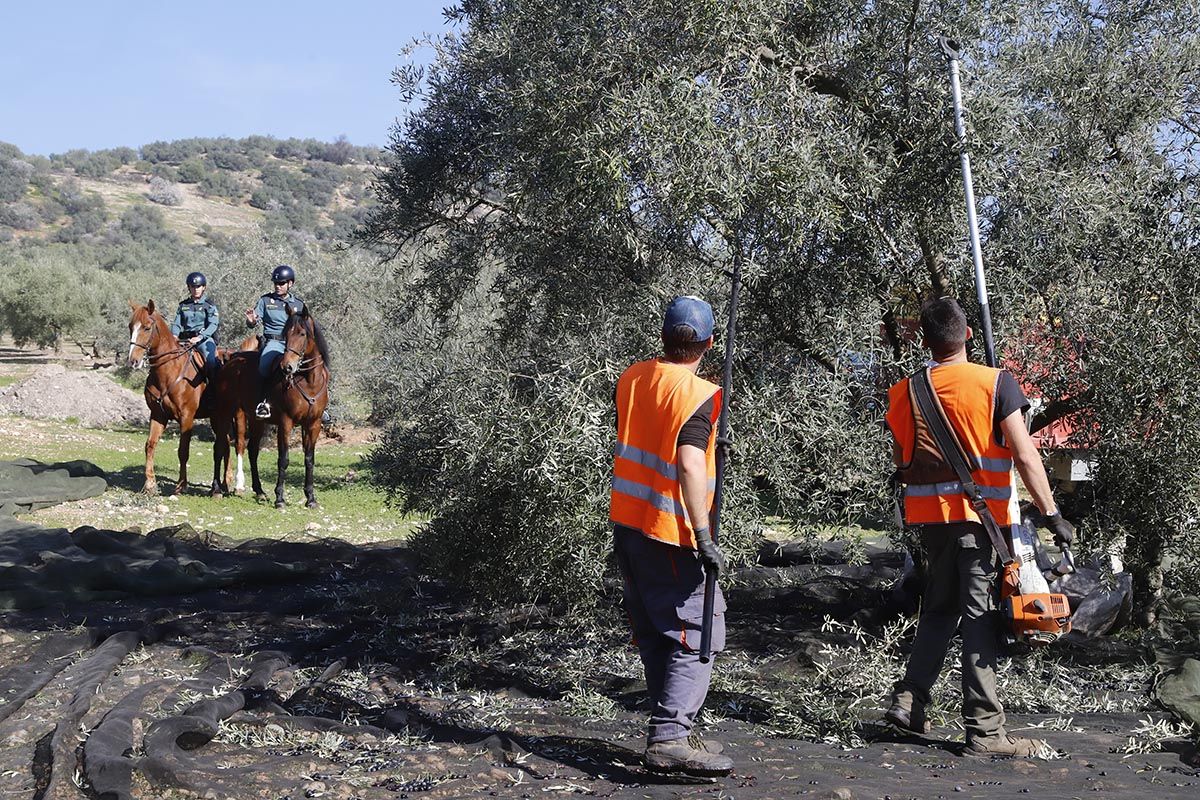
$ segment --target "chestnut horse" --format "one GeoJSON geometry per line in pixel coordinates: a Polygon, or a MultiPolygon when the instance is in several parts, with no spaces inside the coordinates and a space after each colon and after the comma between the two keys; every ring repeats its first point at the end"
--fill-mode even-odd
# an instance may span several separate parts
{"type": "Polygon", "coordinates": [[[211,423],[214,436],[214,471],[210,494],[216,498],[229,493],[229,482],[233,479],[230,455],[230,443],[232,438],[237,454],[237,466],[235,491],[240,494],[244,488],[243,457],[247,449],[249,430],[257,398],[258,339],[252,334],[244,340],[237,351],[217,352],[223,364],[211,387],[211,423]]]}
{"type": "Polygon", "coordinates": [[[280,360],[275,384],[268,395],[273,410],[271,420],[260,420],[253,415],[258,396],[257,357],[248,353],[234,353],[226,363],[218,380],[217,405],[213,419],[215,438],[213,496],[227,492],[230,475],[229,438],[235,435],[238,455],[238,489],[241,485],[241,454],[248,445],[253,490],[258,497],[265,497],[258,469],[258,457],[265,425],[271,421],[277,428],[278,466],[275,496],[277,509],[285,507],[284,486],[289,457],[288,443],[293,427],[300,427],[304,452],[306,506],[316,508],[313,477],[315,446],[322,428],[321,417],[328,403],[329,371],[329,351],[321,328],[306,308],[291,314],[284,330],[285,351],[280,360]]]}
{"type": "Polygon", "coordinates": [[[193,346],[181,342],[170,330],[163,316],[157,312],[152,298],[144,307],[128,301],[133,313],[129,323],[130,343],[127,366],[134,368],[150,365],[143,393],[150,412],[150,427],[145,449],[145,481],[142,492],[156,494],[158,490],[154,469],[154,453],[164,429],[171,420],[177,420],[180,426],[179,459],[179,478],[174,488],[174,494],[181,494],[187,487],[187,464],[194,421],[199,415],[201,398],[206,386],[204,378],[204,357],[193,346]]]}

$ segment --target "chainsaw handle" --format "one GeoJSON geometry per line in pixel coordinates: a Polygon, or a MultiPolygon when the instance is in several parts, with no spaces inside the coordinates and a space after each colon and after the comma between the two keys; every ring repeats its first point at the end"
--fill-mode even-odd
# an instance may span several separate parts
{"type": "Polygon", "coordinates": [[[1074,559],[1068,546],[1062,546],[1062,557],[1058,564],[1045,573],[1045,577],[1049,581],[1075,573],[1075,566],[1074,559]]]}

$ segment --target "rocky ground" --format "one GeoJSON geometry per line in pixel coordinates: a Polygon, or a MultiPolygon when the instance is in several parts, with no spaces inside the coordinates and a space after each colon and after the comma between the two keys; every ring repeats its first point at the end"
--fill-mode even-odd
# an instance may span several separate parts
{"type": "Polygon", "coordinates": [[[469,608],[453,590],[419,573],[403,546],[322,541],[255,540],[235,545],[210,532],[179,526],[143,534],[82,528],[71,532],[35,527],[10,514],[33,506],[104,491],[86,464],[59,471],[10,465],[0,480],[0,593],[5,612],[0,630],[0,797],[25,798],[410,798],[598,796],[620,798],[945,797],[1197,797],[1200,785],[1191,744],[1152,700],[1153,654],[1139,640],[1117,637],[1072,640],[1039,657],[1006,665],[1000,678],[1013,710],[1009,727],[1043,737],[1058,751],[1048,761],[980,762],[958,755],[951,676],[931,739],[903,738],[879,724],[881,689],[893,679],[912,628],[902,620],[895,583],[903,564],[897,553],[873,549],[849,565],[835,547],[774,549],[729,592],[732,636],[703,719],[706,734],[724,740],[737,766],[730,778],[712,782],[654,776],[639,767],[645,696],[635,653],[625,645],[613,585],[595,613],[576,620],[559,608],[469,608]]]}
{"type": "Polygon", "coordinates": [[[71,370],[60,364],[49,363],[35,367],[31,374],[16,383],[0,389],[0,412],[34,418],[66,420],[71,419],[87,427],[122,425],[145,425],[148,414],[144,398],[139,394],[118,385],[102,372],[71,370]]]}

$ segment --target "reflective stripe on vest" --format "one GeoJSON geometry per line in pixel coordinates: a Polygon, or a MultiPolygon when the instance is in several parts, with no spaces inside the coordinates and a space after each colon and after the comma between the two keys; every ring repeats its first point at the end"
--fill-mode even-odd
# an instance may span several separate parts
{"type": "MultiPolygon", "coordinates": [[[[965,450],[980,467],[971,473],[998,524],[1007,525],[1020,520],[1011,450],[996,441],[994,433],[994,402],[1000,371],[976,364],[962,363],[935,367],[930,374],[939,401],[965,450]]],[[[904,488],[904,520],[912,525],[980,521],[957,480],[911,483],[904,488]]],[[[900,449],[900,468],[918,474],[938,473],[938,465],[916,446],[917,421],[907,378],[890,388],[887,422],[900,449]]]]}
{"type": "MultiPolygon", "coordinates": [[[[685,367],[655,359],[634,364],[623,373],[617,384],[618,433],[614,454],[610,518],[612,522],[641,531],[644,535],[678,546],[695,547],[692,526],[683,499],[677,464],[677,440],[684,423],[711,398],[714,402],[714,418],[720,412],[720,388],[698,377],[685,367]]],[[[710,504],[715,487],[715,424],[705,450],[710,504]]]]}

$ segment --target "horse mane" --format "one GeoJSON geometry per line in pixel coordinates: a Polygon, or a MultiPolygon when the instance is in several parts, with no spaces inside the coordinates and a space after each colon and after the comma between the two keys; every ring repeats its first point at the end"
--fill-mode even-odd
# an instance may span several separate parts
{"type": "Polygon", "coordinates": [[[315,319],[310,316],[309,318],[312,323],[313,334],[319,351],[326,364],[331,364],[331,359],[328,345],[322,329],[315,319]]]}
{"type": "Polygon", "coordinates": [[[321,326],[311,314],[301,314],[297,313],[289,316],[285,328],[285,338],[292,326],[297,325],[302,316],[308,319],[311,323],[312,334],[319,352],[326,365],[332,362],[329,351],[329,348],[321,326]]]}

